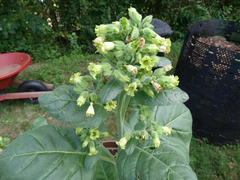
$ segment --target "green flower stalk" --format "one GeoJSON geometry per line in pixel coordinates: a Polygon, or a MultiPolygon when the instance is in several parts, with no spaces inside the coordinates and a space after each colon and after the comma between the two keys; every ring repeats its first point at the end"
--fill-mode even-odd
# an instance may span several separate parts
{"type": "Polygon", "coordinates": [[[97,154],[98,152],[98,150],[96,150],[95,145],[95,144],[92,140],[89,144],[90,153],[87,155],[92,156],[93,156],[97,154]]]}
{"type": "Polygon", "coordinates": [[[131,134],[130,133],[126,133],[123,138],[121,138],[119,142],[116,142],[117,145],[120,146],[121,149],[125,149],[127,143],[130,139],[131,138],[131,134]]]}
{"type": "Polygon", "coordinates": [[[70,81],[69,82],[76,85],[76,84],[81,82],[82,78],[81,73],[77,72],[79,73],[76,73],[70,77],[70,81]]]}
{"type": "Polygon", "coordinates": [[[90,139],[93,140],[97,140],[100,136],[99,130],[91,129],[90,131],[91,135],[90,133],[90,139]]]}
{"type": "Polygon", "coordinates": [[[117,106],[117,101],[112,101],[112,100],[108,102],[107,102],[105,107],[104,108],[108,111],[112,111],[113,108],[114,110],[117,106]]]}
{"type": "Polygon", "coordinates": [[[141,22],[142,18],[142,17],[136,10],[136,9],[131,7],[131,8],[128,9],[129,15],[132,20],[136,23],[137,23],[137,24],[141,22]]]}
{"type": "Polygon", "coordinates": [[[132,65],[125,65],[126,69],[127,67],[128,72],[129,72],[133,75],[137,73],[137,67],[136,67],[132,65]]]}
{"type": "Polygon", "coordinates": [[[101,65],[97,65],[93,63],[90,63],[87,69],[88,69],[91,76],[95,79],[96,79],[96,75],[102,72],[102,66],[101,65]]]}
{"type": "Polygon", "coordinates": [[[89,107],[88,108],[86,112],[86,117],[92,117],[95,113],[93,105],[93,103],[91,102],[89,107]]]}
{"type": "Polygon", "coordinates": [[[133,97],[134,95],[134,91],[137,91],[137,83],[134,82],[128,85],[126,84],[124,88],[124,89],[126,92],[126,94],[133,97]]]}
{"type": "Polygon", "coordinates": [[[151,83],[158,94],[161,90],[162,90],[162,89],[161,85],[153,81],[151,83]]]}
{"type": "Polygon", "coordinates": [[[171,129],[171,127],[163,126],[162,128],[163,130],[163,134],[164,132],[167,136],[171,134],[172,127],[171,129]]]}
{"type": "Polygon", "coordinates": [[[139,60],[140,65],[141,63],[140,69],[146,69],[147,71],[151,71],[152,67],[154,66],[155,62],[154,63],[150,57],[145,55],[144,57],[139,60]]]}

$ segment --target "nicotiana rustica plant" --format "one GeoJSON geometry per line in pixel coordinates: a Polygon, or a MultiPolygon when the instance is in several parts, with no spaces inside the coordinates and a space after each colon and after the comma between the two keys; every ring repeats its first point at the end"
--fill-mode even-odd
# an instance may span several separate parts
{"type": "Polygon", "coordinates": [[[46,120],[41,117],[35,120],[31,125],[29,130],[12,142],[0,155],[0,179],[8,180],[12,179],[27,180],[49,179],[54,180],[70,179],[77,180],[138,180],[153,180],[172,179],[177,180],[184,179],[193,180],[197,178],[189,165],[189,146],[192,133],[191,129],[192,121],[190,112],[183,104],[188,98],[187,94],[178,88],[178,77],[165,74],[172,68],[171,63],[167,58],[155,56],[159,52],[169,53],[171,44],[170,40],[161,37],[153,31],[153,27],[150,23],[152,19],[151,15],[144,18],[133,8],[129,8],[129,19],[124,17],[113,23],[96,26],[95,30],[97,37],[93,42],[97,49],[105,58],[96,63],[89,63],[88,70],[90,75],[82,76],[80,72],[73,75],[69,80],[74,86],[60,86],[51,93],[43,95],[39,99],[40,105],[53,117],[66,124],[77,128],[47,125],[46,120]],[[115,111],[118,131],[118,152],[116,156],[112,156],[108,150],[103,146],[102,140],[109,135],[103,122],[107,116],[107,111],[115,111]],[[127,109],[131,109],[131,113],[128,117],[126,114],[127,109]],[[153,73],[153,68],[157,68],[153,73]]]}

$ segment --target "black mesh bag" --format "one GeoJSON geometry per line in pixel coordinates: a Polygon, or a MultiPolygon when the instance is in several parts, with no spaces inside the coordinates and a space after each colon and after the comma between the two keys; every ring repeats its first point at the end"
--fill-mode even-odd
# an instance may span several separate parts
{"type": "Polygon", "coordinates": [[[226,38],[226,40],[238,45],[240,44],[240,23],[236,22],[220,20],[206,20],[204,21],[200,21],[189,27],[184,42],[175,73],[175,75],[179,75],[180,82],[179,87],[186,92],[187,92],[190,98],[185,104],[191,111],[193,118],[193,136],[199,138],[207,138],[209,142],[217,145],[232,144],[236,144],[240,142],[240,53],[202,43],[197,39],[200,37],[204,37],[221,36],[226,38]]]}

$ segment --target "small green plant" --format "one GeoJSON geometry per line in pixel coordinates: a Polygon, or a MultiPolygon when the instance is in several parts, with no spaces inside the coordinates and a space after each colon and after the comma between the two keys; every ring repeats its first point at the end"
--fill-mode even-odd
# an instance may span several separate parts
{"type": "Polygon", "coordinates": [[[10,142],[10,138],[6,137],[1,137],[0,135],[0,154],[3,150],[4,149],[5,149],[9,143],[10,142]]]}
{"type": "Polygon", "coordinates": [[[31,125],[28,131],[11,143],[0,156],[0,168],[1,176],[5,179],[83,179],[132,179],[136,180],[155,179],[186,179],[193,180],[198,179],[189,164],[189,146],[192,134],[191,129],[192,121],[190,111],[182,104],[188,99],[188,95],[177,87],[179,82],[177,76],[165,74],[172,69],[171,61],[165,58],[161,60],[156,54],[159,52],[170,53],[171,40],[160,37],[151,29],[155,28],[150,24],[152,19],[151,15],[144,18],[133,8],[128,8],[130,19],[124,17],[110,24],[103,24],[96,27],[95,32],[97,37],[93,42],[97,49],[105,58],[96,63],[90,62],[88,66],[89,75],[83,76],[80,72],[73,74],[70,78],[70,82],[74,86],[60,86],[51,93],[43,95],[39,99],[40,105],[53,117],[66,124],[77,128],[47,125],[47,121],[42,117],[36,119],[31,125]],[[114,112],[117,125],[118,147],[118,153],[114,157],[103,145],[102,140],[110,135],[103,123],[107,116],[108,111],[114,112]],[[153,67],[158,68],[153,72],[153,67]]]}

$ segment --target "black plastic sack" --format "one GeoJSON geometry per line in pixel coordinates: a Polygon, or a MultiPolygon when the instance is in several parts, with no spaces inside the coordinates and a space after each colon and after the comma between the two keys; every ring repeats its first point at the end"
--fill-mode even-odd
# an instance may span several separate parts
{"type": "Polygon", "coordinates": [[[205,44],[197,40],[197,38],[202,37],[220,36],[224,37],[229,41],[239,45],[240,43],[240,23],[221,20],[206,20],[204,21],[200,21],[189,27],[185,39],[176,69],[175,74],[179,76],[180,82],[179,87],[189,94],[189,99],[186,103],[186,105],[191,111],[193,118],[193,136],[199,138],[207,138],[209,142],[216,145],[231,144],[235,144],[240,143],[240,53],[205,44]]]}

